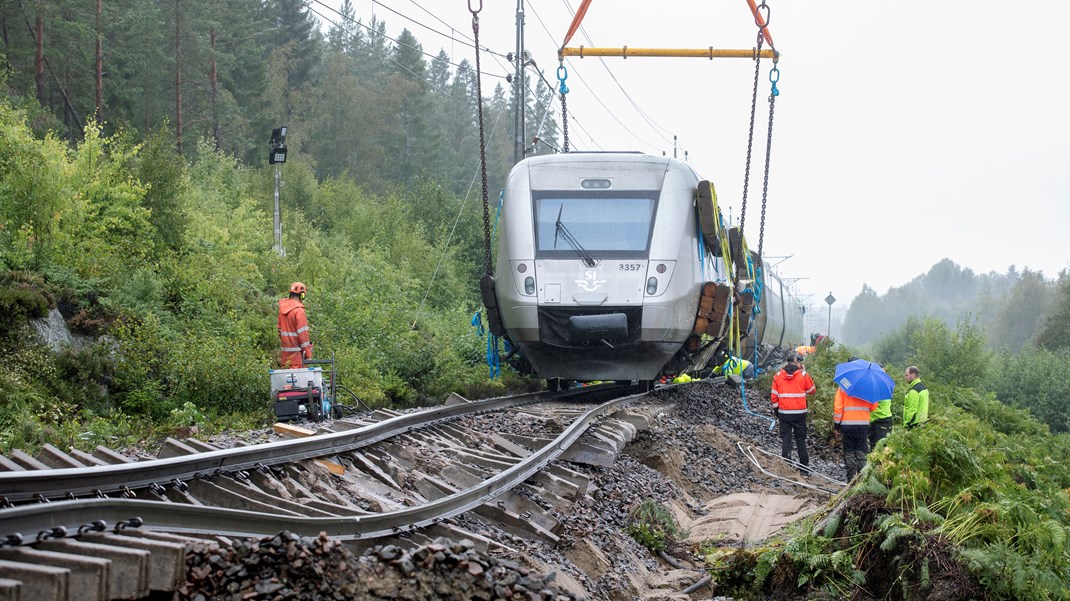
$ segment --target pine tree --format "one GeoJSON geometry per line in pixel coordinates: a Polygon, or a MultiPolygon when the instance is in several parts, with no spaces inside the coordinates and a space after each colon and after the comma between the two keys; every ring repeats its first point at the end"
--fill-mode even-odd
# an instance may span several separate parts
{"type": "Polygon", "coordinates": [[[1036,339],[1037,346],[1052,351],[1056,351],[1070,349],[1070,271],[1064,269],[1059,276],[1055,298],[1051,311],[1045,318],[1041,329],[1036,339]]]}

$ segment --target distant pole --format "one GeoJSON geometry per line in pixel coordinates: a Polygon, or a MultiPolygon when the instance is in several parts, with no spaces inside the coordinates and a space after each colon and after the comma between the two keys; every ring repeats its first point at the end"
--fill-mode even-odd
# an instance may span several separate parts
{"type": "Polygon", "coordinates": [[[283,257],[280,211],[280,197],[279,193],[280,185],[280,168],[278,163],[275,163],[274,176],[274,250],[283,257]]]}
{"type": "Polygon", "coordinates": [[[828,319],[828,323],[827,336],[831,339],[831,310],[832,306],[836,299],[830,291],[829,295],[824,299],[829,306],[828,319]]]}
{"type": "Polygon", "coordinates": [[[515,108],[515,132],[516,136],[514,148],[514,164],[524,159],[524,153],[526,145],[525,118],[526,99],[525,68],[526,60],[524,46],[524,13],[523,0],[517,0],[516,25],[516,45],[514,59],[515,72],[514,77],[516,107],[515,108]]]}

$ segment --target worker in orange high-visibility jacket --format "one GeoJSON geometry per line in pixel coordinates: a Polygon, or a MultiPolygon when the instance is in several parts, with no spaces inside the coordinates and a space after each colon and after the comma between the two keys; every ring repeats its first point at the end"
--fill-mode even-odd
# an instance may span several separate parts
{"type": "Polygon", "coordinates": [[[306,286],[300,282],[295,282],[291,285],[289,296],[279,301],[278,327],[281,347],[280,365],[283,369],[296,368],[301,368],[304,360],[312,360],[312,344],[310,340],[309,328],[303,301],[307,292],[306,286]]]}
{"type": "Polygon", "coordinates": [[[849,481],[866,465],[866,457],[869,451],[868,439],[871,413],[877,404],[855,397],[847,395],[843,389],[839,387],[834,398],[834,410],[833,417],[835,430],[842,436],[842,441],[847,480],[849,481]]]}
{"type": "Polygon", "coordinates": [[[809,460],[806,443],[807,429],[807,397],[817,390],[811,377],[801,366],[801,357],[790,352],[785,365],[774,377],[770,396],[774,415],[778,417],[782,447],[782,457],[791,460],[792,439],[794,438],[800,462],[803,466],[802,472],[808,476],[809,470],[804,466],[808,466],[809,460]]]}

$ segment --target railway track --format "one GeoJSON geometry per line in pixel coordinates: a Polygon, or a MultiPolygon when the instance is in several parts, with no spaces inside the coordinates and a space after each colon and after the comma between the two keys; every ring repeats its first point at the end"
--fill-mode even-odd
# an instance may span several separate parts
{"type": "Polygon", "coordinates": [[[435,536],[481,540],[480,535],[459,528],[453,518],[470,511],[519,536],[556,542],[559,524],[548,509],[565,507],[587,493],[588,478],[568,468],[564,461],[607,466],[649,418],[623,409],[644,395],[632,387],[606,385],[554,393],[540,393],[449,405],[407,414],[379,411],[357,420],[337,420],[318,433],[273,443],[222,450],[196,440],[166,442],[158,460],[133,462],[104,447],[91,454],[47,448],[34,457],[15,451],[0,459],[0,502],[0,599],[138,599],[153,591],[172,591],[185,580],[185,549],[197,538],[272,536],[284,531],[303,536],[325,535],[361,545],[391,537],[429,542],[435,536]]]}

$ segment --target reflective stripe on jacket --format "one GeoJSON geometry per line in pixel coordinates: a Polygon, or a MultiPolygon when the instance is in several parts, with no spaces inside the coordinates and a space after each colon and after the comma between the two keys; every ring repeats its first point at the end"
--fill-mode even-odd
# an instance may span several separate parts
{"type": "Polygon", "coordinates": [[[844,426],[859,425],[868,425],[870,422],[870,415],[873,408],[876,407],[876,403],[872,403],[859,398],[847,395],[841,387],[837,391],[834,398],[834,410],[833,417],[834,423],[844,426]]]}
{"type": "Polygon", "coordinates": [[[807,372],[799,367],[790,371],[786,368],[796,366],[790,365],[780,370],[773,378],[771,393],[772,407],[781,414],[803,414],[807,412],[807,395],[815,393],[816,388],[814,382],[807,372]]]}
{"type": "Polygon", "coordinates": [[[927,421],[929,402],[929,392],[920,379],[916,379],[908,384],[910,387],[906,394],[904,404],[904,426],[911,427],[927,421]]]}
{"type": "Polygon", "coordinates": [[[302,359],[312,359],[312,352],[308,324],[303,304],[298,299],[284,298],[279,301],[278,327],[281,350],[280,364],[285,368],[297,368],[302,367],[302,359]]]}

